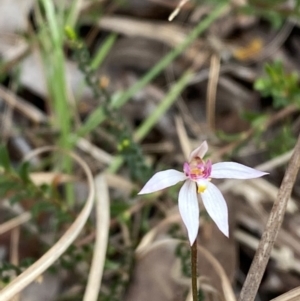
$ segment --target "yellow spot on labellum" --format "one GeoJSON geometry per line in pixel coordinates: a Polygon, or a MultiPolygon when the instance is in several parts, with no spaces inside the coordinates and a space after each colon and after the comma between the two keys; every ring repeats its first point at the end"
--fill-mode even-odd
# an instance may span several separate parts
{"type": "Polygon", "coordinates": [[[203,185],[198,185],[198,193],[202,193],[206,190],[207,186],[202,184],[203,185]]]}

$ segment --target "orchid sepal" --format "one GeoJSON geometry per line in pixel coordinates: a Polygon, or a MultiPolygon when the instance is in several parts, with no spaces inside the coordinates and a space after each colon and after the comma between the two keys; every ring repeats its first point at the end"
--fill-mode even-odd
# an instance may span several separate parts
{"type": "Polygon", "coordinates": [[[244,165],[234,162],[219,162],[221,163],[216,163],[212,165],[211,178],[221,178],[242,179],[248,179],[257,178],[268,174],[268,173],[260,171],[244,165]]]}
{"type": "Polygon", "coordinates": [[[182,181],[186,180],[186,177],[184,173],[173,169],[172,169],[167,170],[158,172],[151,177],[139,193],[138,192],[139,195],[144,194],[152,193],[174,185],[182,181]]]}

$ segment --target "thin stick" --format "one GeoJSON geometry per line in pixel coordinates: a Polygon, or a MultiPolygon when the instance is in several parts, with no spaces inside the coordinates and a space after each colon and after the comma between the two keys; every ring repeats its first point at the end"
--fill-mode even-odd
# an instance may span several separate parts
{"type": "Polygon", "coordinates": [[[168,19],[168,21],[171,21],[177,16],[181,9],[189,0],[181,0],[180,2],[175,9],[171,14],[168,19]]]}
{"type": "Polygon", "coordinates": [[[211,58],[210,67],[209,78],[207,90],[207,109],[206,116],[208,123],[209,127],[211,130],[215,130],[215,117],[216,101],[217,87],[219,78],[220,70],[220,57],[217,55],[213,55],[211,58]]]}
{"type": "Polygon", "coordinates": [[[253,301],[257,293],[262,277],[271,254],[272,249],[280,229],[284,216],[288,200],[289,200],[291,193],[300,165],[300,135],[299,137],[291,159],[285,174],[276,200],[274,204],[267,223],[266,228],[263,234],[246,279],[240,295],[239,301],[253,301]]]}
{"type": "Polygon", "coordinates": [[[191,247],[191,269],[192,285],[192,289],[193,301],[197,301],[198,299],[197,279],[197,242],[195,241],[191,247]]]}

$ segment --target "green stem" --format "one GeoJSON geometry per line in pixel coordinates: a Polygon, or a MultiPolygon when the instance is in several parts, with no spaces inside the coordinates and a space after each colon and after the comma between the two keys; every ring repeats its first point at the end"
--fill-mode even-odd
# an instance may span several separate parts
{"type": "Polygon", "coordinates": [[[197,279],[197,241],[195,241],[191,247],[191,269],[192,285],[192,289],[193,301],[197,301],[198,299],[197,279]]]}
{"type": "MultiPolygon", "coordinates": [[[[181,77],[172,87],[169,92],[166,96],[152,113],[138,128],[135,132],[133,137],[136,142],[140,142],[147,135],[157,122],[165,113],[172,105],[177,99],[180,94],[184,89],[188,83],[189,79],[190,79],[192,74],[190,70],[187,70],[181,77]]],[[[108,168],[107,171],[110,173],[116,173],[123,163],[124,159],[118,156],[114,160],[108,168]]]]}
{"type": "MultiPolygon", "coordinates": [[[[183,43],[182,43],[175,48],[164,57],[143,77],[131,87],[127,91],[123,92],[120,96],[113,100],[111,105],[113,109],[118,109],[121,107],[132,97],[140,90],[144,87],[163,71],[165,68],[196,40],[198,36],[202,33],[218,18],[228,9],[228,4],[222,3],[214,10],[192,30],[183,43]]],[[[106,118],[106,116],[102,106],[99,106],[89,117],[85,123],[77,132],[77,136],[83,136],[89,133],[103,122],[106,118]]]]}

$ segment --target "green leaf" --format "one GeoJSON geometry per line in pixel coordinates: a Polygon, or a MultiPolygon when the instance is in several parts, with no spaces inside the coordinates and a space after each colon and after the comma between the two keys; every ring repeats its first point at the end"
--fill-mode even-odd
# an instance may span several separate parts
{"type": "Polygon", "coordinates": [[[0,145],[0,166],[6,171],[10,171],[11,169],[11,167],[9,155],[7,149],[4,145],[0,145]]]}
{"type": "Polygon", "coordinates": [[[130,206],[123,201],[116,201],[111,204],[111,215],[112,217],[116,217],[123,213],[123,212],[129,208],[129,207],[130,206]]]}
{"type": "Polygon", "coordinates": [[[32,216],[36,218],[41,212],[55,212],[55,208],[52,204],[48,202],[41,201],[36,203],[35,203],[33,207],[31,209],[32,216]]]}
{"type": "Polygon", "coordinates": [[[31,181],[29,175],[29,162],[26,162],[22,163],[18,169],[18,171],[17,172],[20,177],[24,183],[25,184],[31,183],[31,181]]]}
{"type": "Polygon", "coordinates": [[[10,191],[16,191],[17,186],[20,186],[14,182],[9,182],[7,181],[5,182],[0,183],[0,196],[6,196],[6,194],[10,191]]]}

